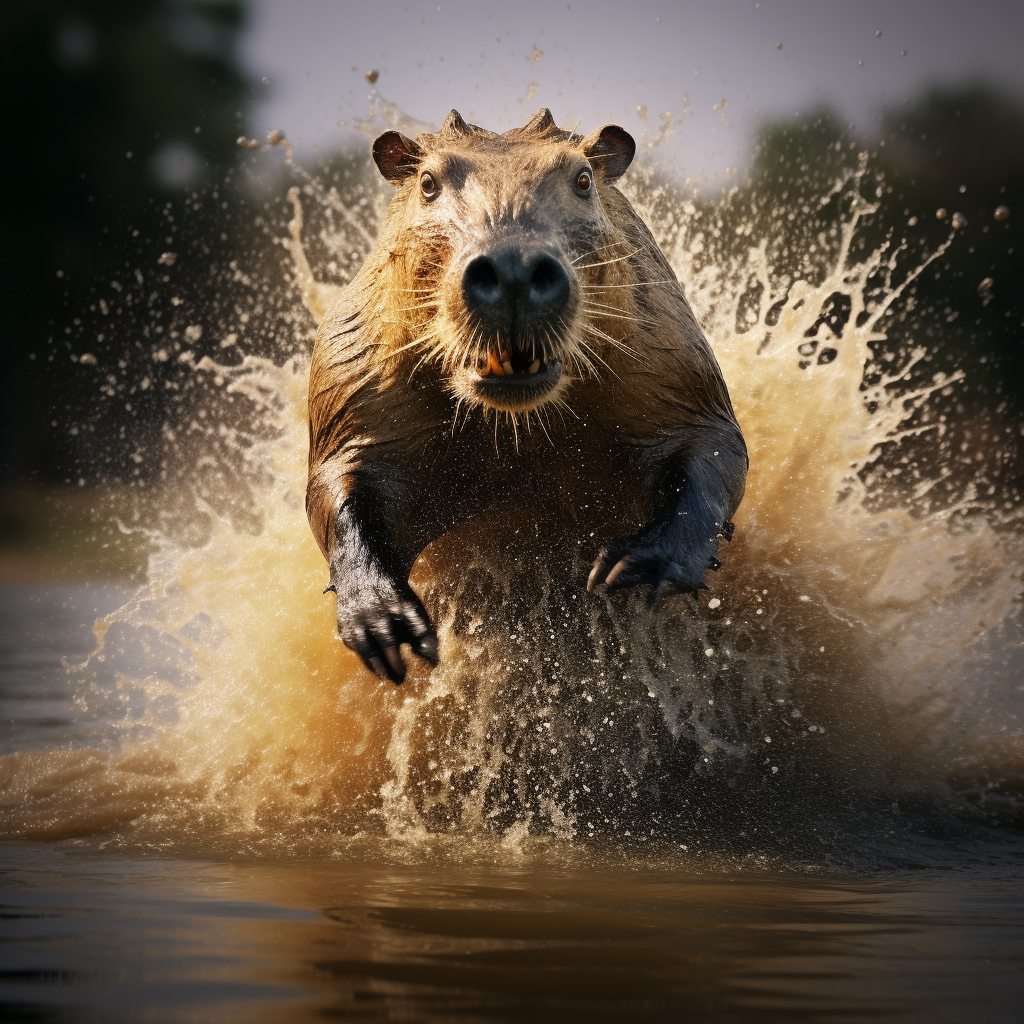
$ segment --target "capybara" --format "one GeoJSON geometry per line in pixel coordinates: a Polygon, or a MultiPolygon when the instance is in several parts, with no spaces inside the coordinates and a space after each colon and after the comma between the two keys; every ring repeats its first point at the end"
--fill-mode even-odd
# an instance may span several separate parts
{"type": "Polygon", "coordinates": [[[584,137],[558,128],[546,109],[524,126],[499,135],[466,122],[453,110],[438,131],[412,139],[388,130],[373,142],[373,160],[396,189],[375,250],[320,325],[312,358],[309,397],[310,456],[306,507],[312,529],[329,565],[341,639],[379,676],[400,682],[406,677],[401,645],[435,665],[439,656],[435,628],[408,579],[413,564],[427,546],[456,530],[500,539],[494,558],[544,557],[559,572],[578,573],[579,587],[648,585],[654,601],[667,589],[700,591],[743,494],[748,456],[720,369],[672,271],[644,222],[613,183],[629,168],[636,144],[624,129],[609,124],[584,137]]]}

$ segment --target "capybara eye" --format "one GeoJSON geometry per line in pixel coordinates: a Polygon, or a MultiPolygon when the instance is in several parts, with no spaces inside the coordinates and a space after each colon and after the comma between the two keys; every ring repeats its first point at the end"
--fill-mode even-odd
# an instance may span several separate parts
{"type": "Polygon", "coordinates": [[[576,181],[577,188],[582,192],[589,192],[592,186],[592,177],[588,169],[580,172],[576,181]]]}
{"type": "Polygon", "coordinates": [[[421,191],[425,197],[431,198],[437,194],[438,190],[438,186],[435,179],[429,172],[425,172],[420,179],[421,191]]]}

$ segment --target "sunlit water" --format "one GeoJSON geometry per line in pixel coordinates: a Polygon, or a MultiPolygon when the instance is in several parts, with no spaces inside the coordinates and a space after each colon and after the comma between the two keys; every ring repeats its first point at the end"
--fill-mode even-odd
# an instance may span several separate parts
{"type": "Polygon", "coordinates": [[[285,359],[178,356],[185,371],[201,382],[167,434],[171,461],[190,468],[163,492],[178,518],[151,527],[150,582],[136,593],[8,591],[11,652],[0,679],[7,722],[0,780],[9,887],[11,964],[3,998],[12,1003],[149,1008],[147,1019],[217,1017],[216,1002],[241,1019],[325,1012],[426,1017],[650,1013],[826,1019],[915,1012],[920,1019],[959,1020],[984,988],[989,1021],[1007,1019],[1019,999],[1021,710],[1018,604],[1022,561],[1016,505],[1000,491],[997,427],[979,423],[971,451],[949,443],[956,391],[968,377],[928,371],[929,353],[907,332],[889,337],[912,309],[912,284],[934,254],[916,255],[894,234],[877,250],[858,246],[872,188],[862,165],[825,197],[841,214],[804,262],[783,274],[747,213],[725,201],[709,216],[652,175],[634,171],[633,192],[679,275],[721,362],[751,454],[748,490],[710,593],[670,598],[652,612],[640,596],[585,595],[583,562],[550,571],[550,551],[474,526],[428,549],[412,576],[440,631],[442,664],[430,674],[419,664],[401,688],[379,684],[336,640],[324,564],[305,522],[307,307],[320,314],[346,259],[370,246],[377,192],[344,202],[311,180],[296,196],[330,260],[307,265],[299,217],[289,245],[294,297],[295,354],[285,359]],[[96,941],[83,942],[84,920],[102,920],[96,941]],[[60,649],[68,668],[46,663],[60,649]]]}

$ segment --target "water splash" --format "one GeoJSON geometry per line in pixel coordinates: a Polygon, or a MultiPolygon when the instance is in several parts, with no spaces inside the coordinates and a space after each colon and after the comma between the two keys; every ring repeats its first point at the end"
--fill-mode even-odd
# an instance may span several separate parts
{"type": "MultiPolygon", "coordinates": [[[[992,463],[954,472],[938,398],[962,385],[962,373],[927,377],[922,346],[886,347],[895,314],[927,265],[891,239],[861,255],[854,242],[877,208],[864,198],[864,162],[820,200],[842,204],[843,215],[811,265],[785,275],[775,268],[753,213],[728,204],[704,212],[651,172],[635,171],[631,196],[648,217],[720,359],[752,457],[748,491],[712,598],[673,597],[653,613],[639,595],[587,597],[577,584],[586,568],[540,544],[512,553],[515,537],[481,522],[425,551],[412,576],[440,630],[443,664],[429,676],[419,665],[401,689],[378,685],[335,638],[324,567],[304,517],[306,356],[275,362],[248,356],[233,366],[186,356],[194,372],[216,382],[203,413],[216,417],[221,395],[241,399],[253,423],[246,432],[226,432],[217,470],[229,478],[216,502],[194,490],[191,509],[206,525],[198,543],[155,529],[148,584],[123,608],[97,624],[98,649],[76,672],[81,711],[110,721],[108,748],[11,754],[0,762],[4,832],[37,837],[104,836],[103,842],[166,849],[335,853],[364,842],[384,843],[391,856],[439,843],[499,857],[591,837],[815,863],[843,857],[835,825],[855,808],[866,824],[861,848],[882,842],[873,809],[909,795],[939,805],[952,799],[950,772],[1003,790],[1020,752],[1020,737],[968,719],[964,689],[992,632],[1016,621],[1022,559],[1015,516],[983,498],[992,463]],[[915,478],[908,498],[892,496],[888,484],[895,471],[915,478]]],[[[306,260],[302,202],[316,214],[330,267],[369,251],[382,206],[376,191],[342,197],[309,177],[288,195],[294,210],[286,239],[296,290],[319,318],[336,292],[306,260]]],[[[180,460],[195,467],[211,457],[203,441],[170,432],[180,460]]]]}

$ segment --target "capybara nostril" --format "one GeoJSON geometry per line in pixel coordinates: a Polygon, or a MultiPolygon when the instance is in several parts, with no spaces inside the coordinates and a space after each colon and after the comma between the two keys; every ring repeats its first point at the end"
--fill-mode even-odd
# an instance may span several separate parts
{"type": "Polygon", "coordinates": [[[531,303],[538,306],[543,306],[552,311],[559,310],[564,307],[570,296],[571,287],[568,275],[562,264],[552,256],[544,254],[536,258],[528,268],[530,272],[529,298],[531,303]]]}
{"type": "Polygon", "coordinates": [[[470,307],[490,307],[502,300],[502,288],[498,273],[494,264],[489,257],[482,255],[471,261],[464,271],[462,286],[464,298],[470,307]]]}

